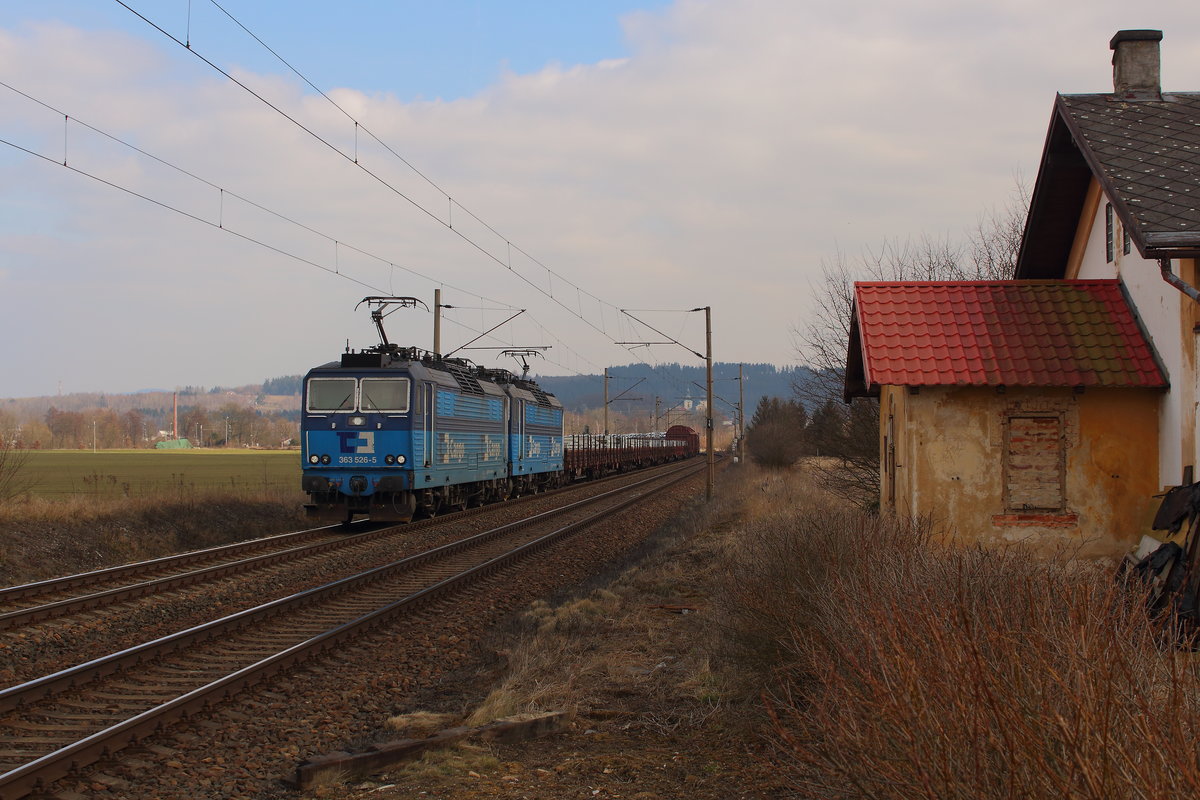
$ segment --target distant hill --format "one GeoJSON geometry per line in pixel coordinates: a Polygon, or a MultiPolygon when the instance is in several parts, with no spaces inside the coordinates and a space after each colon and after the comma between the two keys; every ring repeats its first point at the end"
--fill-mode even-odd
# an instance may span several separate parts
{"type": "MultiPolygon", "coordinates": [[[[611,410],[625,413],[650,415],[655,410],[655,398],[660,398],[660,409],[665,410],[689,400],[694,404],[705,400],[705,367],[673,363],[654,367],[644,364],[630,364],[610,367],[609,393],[611,410]]],[[[230,388],[185,387],[178,392],[180,408],[193,405],[211,409],[227,402],[292,411],[297,410],[303,374],[267,378],[262,384],[230,388]]],[[[122,411],[134,408],[147,412],[170,409],[172,402],[172,391],[145,390],[124,395],[78,394],[61,397],[33,398],[6,402],[36,408],[39,415],[51,404],[64,411],[107,406],[122,411]]],[[[794,385],[811,381],[812,371],[805,367],[777,367],[771,364],[744,364],[743,368],[746,410],[749,417],[761,397],[792,397],[794,385]]],[[[568,410],[579,412],[603,407],[604,388],[602,374],[571,376],[532,376],[542,387],[556,395],[568,410]]],[[[739,398],[738,363],[714,363],[714,405],[718,415],[730,417],[739,398]]]]}
{"type": "MultiPolygon", "coordinates": [[[[97,439],[102,447],[139,446],[159,431],[171,430],[177,418],[181,429],[211,444],[221,444],[227,432],[232,441],[282,441],[294,437],[299,415],[302,374],[267,379],[263,384],[234,387],[183,387],[176,392],[149,390],[124,394],[78,393],[60,396],[0,399],[0,437],[22,438],[41,446],[75,448],[97,439]]],[[[679,422],[697,427],[703,424],[705,369],[701,366],[673,364],[652,367],[641,363],[610,367],[609,393],[612,430],[646,430],[650,422],[664,426],[679,422]]],[[[744,364],[744,386],[739,388],[737,363],[714,364],[714,417],[719,428],[735,421],[740,388],[744,388],[747,421],[762,397],[793,398],[795,386],[814,380],[808,368],[779,368],[770,364],[744,364]]],[[[576,376],[533,376],[540,385],[559,398],[568,411],[569,430],[601,429],[604,393],[602,374],[576,376]]]]}
{"type": "MultiPolygon", "coordinates": [[[[664,409],[686,400],[703,401],[706,396],[704,367],[674,363],[653,367],[643,364],[632,364],[610,367],[609,392],[610,406],[621,411],[648,414],[654,411],[656,397],[660,398],[664,409]],[[624,399],[612,400],[625,391],[624,399]]],[[[743,369],[745,409],[748,417],[762,396],[792,397],[794,384],[810,381],[813,373],[807,367],[781,368],[771,364],[744,364],[743,369]]],[[[603,406],[604,391],[602,374],[578,376],[535,376],[536,381],[544,388],[557,396],[567,409],[577,412],[603,406]]],[[[732,406],[739,401],[738,364],[720,362],[713,365],[715,408],[717,413],[728,416],[733,414],[732,406]]]]}
{"type": "MultiPolygon", "coordinates": [[[[661,399],[661,408],[665,409],[686,400],[703,401],[705,397],[705,367],[673,363],[654,367],[644,364],[631,364],[610,367],[609,396],[613,410],[648,415],[654,411],[656,397],[661,399]],[[623,393],[624,397],[613,400],[623,393]]],[[[783,367],[762,363],[743,365],[745,401],[748,417],[761,397],[792,397],[794,385],[808,382],[814,373],[806,367],[783,367]]],[[[602,374],[574,376],[533,376],[541,386],[558,397],[568,410],[578,412],[603,407],[604,390],[602,374]]],[[[713,365],[715,404],[718,414],[730,415],[739,398],[738,364],[719,362],[713,365]]],[[[268,379],[262,386],[263,393],[270,395],[299,394],[303,375],[293,375],[268,379]]]]}

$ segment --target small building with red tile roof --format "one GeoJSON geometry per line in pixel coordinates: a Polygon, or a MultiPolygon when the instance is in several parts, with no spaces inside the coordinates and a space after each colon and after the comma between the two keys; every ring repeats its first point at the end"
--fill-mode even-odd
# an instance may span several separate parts
{"type": "Polygon", "coordinates": [[[881,399],[881,503],[899,512],[933,516],[967,537],[988,541],[1030,538],[1088,554],[1118,555],[1148,532],[1159,492],[1195,480],[1200,451],[1197,417],[1200,406],[1200,271],[1200,93],[1161,91],[1158,30],[1126,30],[1112,37],[1114,92],[1056,96],[1013,281],[857,283],[847,363],[846,398],[873,394],[881,399]]]}
{"type": "Polygon", "coordinates": [[[881,405],[881,505],[906,515],[928,516],[959,536],[982,542],[1031,541],[1051,547],[1068,545],[1086,555],[1113,555],[1137,541],[1130,519],[1150,521],[1154,508],[1156,454],[1153,448],[1128,448],[1129,436],[1151,443],[1158,437],[1158,402],[1167,385],[1165,374],[1118,280],[1022,281],[876,282],[856,284],[848,354],[846,396],[878,395],[881,405]]]}

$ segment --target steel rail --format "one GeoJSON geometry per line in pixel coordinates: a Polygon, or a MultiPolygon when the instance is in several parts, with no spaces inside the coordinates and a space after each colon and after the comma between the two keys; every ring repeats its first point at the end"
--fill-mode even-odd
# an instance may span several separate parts
{"type": "Polygon", "coordinates": [[[179,554],[174,554],[154,559],[18,585],[0,588],[0,603],[9,602],[27,597],[67,590],[98,583],[104,580],[164,568],[187,565],[195,562],[226,555],[234,555],[290,539],[316,535],[325,530],[332,530],[336,526],[325,526],[308,530],[291,532],[179,554]]]}
{"type": "Polygon", "coordinates": [[[298,606],[309,603],[318,595],[336,593],[334,587],[352,581],[357,585],[364,576],[432,559],[434,554],[463,550],[468,542],[482,542],[618,494],[632,491],[630,498],[583,519],[578,520],[407,596],[232,673],[0,775],[0,800],[22,797],[159,730],[177,718],[203,710],[276,673],[333,648],[349,638],[365,634],[386,623],[402,611],[419,607],[483,576],[487,576],[587,526],[623,510],[700,472],[703,466],[689,465],[675,472],[660,475],[552,510],[340,581],[251,609],[28,683],[4,692],[9,702],[21,695],[16,690],[35,684],[26,700],[53,693],[46,681],[69,681],[60,688],[72,686],[68,673],[91,679],[113,670],[94,671],[103,662],[125,661],[132,655],[133,663],[151,656],[151,644],[160,646],[159,654],[179,649],[178,640],[199,641],[213,636],[217,624],[237,620],[235,627],[242,627],[253,612],[269,608],[271,614],[277,613],[285,602],[298,606]],[[635,492],[637,488],[656,481],[663,483],[649,491],[635,492]],[[193,638],[193,632],[205,629],[198,638],[193,638]]]}
{"type": "Polygon", "coordinates": [[[62,692],[149,659],[245,626],[364,585],[508,534],[517,530],[595,503],[676,473],[656,476],[520,520],[319,586],[244,610],[38,678],[0,690],[0,712],[16,709],[23,704],[62,692]]]}
{"type": "MultiPolygon", "coordinates": [[[[399,526],[394,525],[315,543],[301,545],[212,566],[52,602],[0,613],[0,631],[6,630],[71,613],[100,607],[122,601],[258,569],[282,562],[447,523],[495,509],[496,504],[489,504],[399,526]]],[[[181,566],[222,556],[234,556],[298,538],[317,535],[333,528],[329,526],[269,537],[85,573],[0,590],[0,601],[105,581],[123,575],[151,572],[166,567],[181,566]]],[[[514,498],[507,507],[580,487],[568,486],[546,492],[514,498]]],[[[613,478],[629,477],[629,472],[613,478]]]]}

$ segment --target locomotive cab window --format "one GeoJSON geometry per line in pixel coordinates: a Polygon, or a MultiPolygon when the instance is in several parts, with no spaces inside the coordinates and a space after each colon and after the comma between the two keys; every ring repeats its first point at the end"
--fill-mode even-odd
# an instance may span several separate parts
{"type": "Polygon", "coordinates": [[[361,384],[361,392],[360,407],[362,411],[376,411],[403,414],[409,411],[410,381],[406,378],[363,378],[361,384]]]}
{"type": "Polygon", "coordinates": [[[352,378],[311,378],[308,384],[307,410],[311,412],[352,412],[355,407],[355,399],[356,381],[352,378]]]}

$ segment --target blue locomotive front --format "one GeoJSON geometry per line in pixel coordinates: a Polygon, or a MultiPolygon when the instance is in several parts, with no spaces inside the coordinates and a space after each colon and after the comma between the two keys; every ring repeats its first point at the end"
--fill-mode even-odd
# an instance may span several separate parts
{"type": "Polygon", "coordinates": [[[393,353],[345,353],[340,360],[312,369],[305,378],[302,393],[301,439],[302,457],[302,488],[311,498],[306,508],[312,517],[349,521],[356,514],[371,514],[381,519],[410,520],[415,508],[412,492],[413,436],[413,380],[409,360],[393,353]]]}
{"type": "Polygon", "coordinates": [[[360,352],[346,352],[340,360],[311,370],[305,378],[301,421],[303,490],[309,494],[308,514],[317,519],[347,522],[360,515],[383,521],[407,521],[417,514],[431,515],[558,485],[563,477],[562,404],[531,382],[502,371],[480,370],[467,362],[387,345],[360,352]]]}

